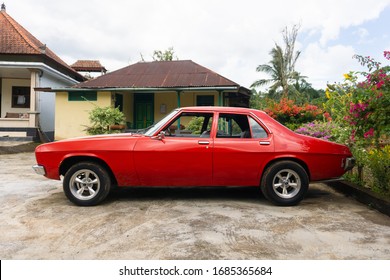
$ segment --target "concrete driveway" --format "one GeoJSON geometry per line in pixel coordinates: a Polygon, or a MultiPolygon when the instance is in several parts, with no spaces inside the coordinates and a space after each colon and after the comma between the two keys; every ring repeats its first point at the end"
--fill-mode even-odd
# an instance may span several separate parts
{"type": "Polygon", "coordinates": [[[274,259],[390,259],[390,218],[337,192],[323,184],[312,184],[306,199],[297,207],[275,207],[264,199],[257,188],[134,188],[114,191],[103,205],[85,208],[72,205],[63,195],[61,182],[49,180],[33,173],[31,167],[35,162],[33,152],[0,156],[0,259],[274,259]]]}

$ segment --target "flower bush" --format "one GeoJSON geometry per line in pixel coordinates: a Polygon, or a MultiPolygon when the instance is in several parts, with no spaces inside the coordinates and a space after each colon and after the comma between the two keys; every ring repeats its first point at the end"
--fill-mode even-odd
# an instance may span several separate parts
{"type": "MultiPolygon", "coordinates": [[[[389,188],[390,165],[389,161],[390,119],[390,66],[383,66],[369,56],[365,57],[356,55],[355,57],[360,63],[368,69],[368,72],[351,72],[344,75],[344,82],[339,84],[329,85],[326,91],[327,102],[324,104],[324,108],[331,114],[332,119],[343,127],[348,128],[350,132],[349,138],[347,143],[350,147],[352,152],[357,160],[358,181],[362,182],[363,178],[363,167],[364,173],[369,175],[364,180],[363,185],[368,185],[373,189],[379,190],[390,195],[389,188]]],[[[385,51],[383,55],[388,60],[390,60],[390,51],[385,51]]]]}
{"type": "MultiPolygon", "coordinates": [[[[345,81],[341,84],[329,86],[326,92],[329,101],[325,104],[325,108],[329,110],[334,119],[340,122],[345,122],[345,125],[352,127],[351,135],[350,139],[352,144],[356,144],[364,146],[379,145],[382,137],[387,138],[390,132],[390,66],[381,67],[381,64],[370,57],[355,56],[363,66],[367,67],[370,72],[352,72],[344,75],[345,81]],[[364,81],[358,81],[362,75],[364,81]]],[[[390,59],[390,52],[384,52],[385,58],[390,59]]]]}
{"type": "Polygon", "coordinates": [[[328,121],[329,122],[315,121],[303,125],[299,128],[294,131],[298,133],[305,135],[330,141],[339,142],[343,142],[345,137],[346,132],[342,134],[343,130],[337,123],[328,121]]]}
{"type": "MultiPolygon", "coordinates": [[[[279,102],[269,99],[267,102],[267,106],[264,110],[268,115],[277,120],[291,129],[295,129],[301,125],[301,124],[311,122],[315,120],[319,120],[323,118],[324,113],[322,109],[314,105],[307,104],[301,105],[297,105],[294,100],[291,100],[286,98],[282,98],[279,102]]],[[[329,114],[324,116],[330,118],[329,114]]]]}

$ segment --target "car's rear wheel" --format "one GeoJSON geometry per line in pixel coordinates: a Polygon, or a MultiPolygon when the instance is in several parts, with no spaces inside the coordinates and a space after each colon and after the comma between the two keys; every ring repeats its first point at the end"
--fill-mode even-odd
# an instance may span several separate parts
{"type": "Polygon", "coordinates": [[[264,172],[261,183],[261,189],[265,197],[275,205],[286,206],[290,206],[298,204],[304,197],[308,190],[309,180],[306,170],[298,163],[290,161],[280,161],[269,166],[264,172]]]}
{"type": "Polygon", "coordinates": [[[77,205],[84,206],[91,206],[99,204],[102,200],[106,198],[110,190],[111,182],[108,172],[101,166],[92,162],[82,162],[74,165],[67,171],[64,177],[63,186],[64,192],[69,200],[77,205]]]}

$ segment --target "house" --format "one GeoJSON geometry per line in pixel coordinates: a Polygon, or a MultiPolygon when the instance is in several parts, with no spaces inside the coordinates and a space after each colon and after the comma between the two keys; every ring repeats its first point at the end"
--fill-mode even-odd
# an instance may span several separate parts
{"type": "Polygon", "coordinates": [[[77,61],[71,65],[72,70],[73,69],[84,76],[84,77],[88,79],[95,78],[101,75],[106,74],[107,70],[104,66],[102,66],[99,60],[79,60],[77,61]]]}
{"type": "Polygon", "coordinates": [[[46,90],[56,92],[55,129],[55,140],[85,135],[85,129],[89,124],[89,112],[96,106],[104,107],[108,106],[117,107],[125,114],[128,129],[139,129],[147,127],[160,120],[172,110],[178,107],[189,106],[226,106],[249,107],[250,90],[190,60],[140,62],[75,85],[69,88],[52,88],[46,90]]]}
{"type": "Polygon", "coordinates": [[[70,87],[77,83],[85,80],[83,76],[73,69],[63,61],[51,50],[17,22],[6,12],[6,7],[2,3],[0,14],[0,140],[36,140],[40,135],[49,140],[54,140],[55,93],[35,91],[34,88],[47,87],[70,87]]]}

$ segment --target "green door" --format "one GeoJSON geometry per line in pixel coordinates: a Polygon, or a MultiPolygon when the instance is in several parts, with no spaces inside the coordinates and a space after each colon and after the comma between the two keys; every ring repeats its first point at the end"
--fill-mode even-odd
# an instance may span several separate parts
{"type": "Polygon", "coordinates": [[[154,95],[151,93],[143,94],[145,93],[136,93],[134,97],[134,117],[135,129],[140,129],[145,128],[152,125],[154,122],[154,95]]]}

